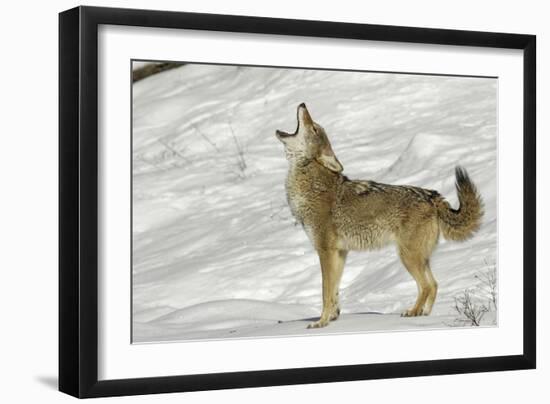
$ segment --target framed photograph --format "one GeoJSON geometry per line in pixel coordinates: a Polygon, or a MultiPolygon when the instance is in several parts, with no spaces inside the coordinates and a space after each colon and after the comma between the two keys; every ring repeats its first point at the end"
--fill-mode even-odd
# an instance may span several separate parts
{"type": "Polygon", "coordinates": [[[79,7],[59,14],[60,151],[59,390],[81,398],[525,369],[536,368],[535,98],[536,36],[527,35],[159,11],[79,7]]]}

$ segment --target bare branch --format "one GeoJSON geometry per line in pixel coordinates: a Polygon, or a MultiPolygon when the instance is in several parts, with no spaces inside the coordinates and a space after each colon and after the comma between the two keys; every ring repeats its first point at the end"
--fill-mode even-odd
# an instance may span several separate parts
{"type": "Polygon", "coordinates": [[[488,270],[475,275],[475,278],[480,282],[479,289],[485,294],[489,296],[490,301],[497,311],[497,300],[498,290],[497,292],[498,285],[496,267],[493,265],[491,266],[485,261],[486,266],[490,268],[488,270]]]}
{"type": "Polygon", "coordinates": [[[201,130],[196,125],[192,125],[193,129],[198,132],[205,141],[213,147],[216,151],[216,152],[220,153],[220,150],[214,142],[201,130]]]}
{"type": "Polygon", "coordinates": [[[470,322],[470,325],[475,326],[480,326],[482,319],[486,313],[490,311],[486,305],[475,302],[472,298],[472,293],[470,290],[466,290],[459,296],[455,297],[454,302],[454,308],[460,316],[464,317],[466,321],[464,322],[470,322]]]}
{"type": "Polygon", "coordinates": [[[191,161],[180,152],[170,145],[162,140],[163,139],[157,139],[158,142],[175,155],[179,157],[183,160],[188,163],[191,163],[191,161]]]}
{"type": "Polygon", "coordinates": [[[184,63],[168,62],[164,62],[162,63],[157,63],[149,64],[137,69],[133,70],[132,75],[132,82],[136,82],[143,79],[155,74],[168,70],[176,68],[184,65],[184,63]]]}
{"type": "Polygon", "coordinates": [[[246,177],[246,173],[247,165],[245,157],[245,152],[243,147],[239,142],[231,124],[230,122],[229,124],[230,130],[235,144],[237,155],[237,167],[239,171],[239,177],[242,179],[246,177]]]}

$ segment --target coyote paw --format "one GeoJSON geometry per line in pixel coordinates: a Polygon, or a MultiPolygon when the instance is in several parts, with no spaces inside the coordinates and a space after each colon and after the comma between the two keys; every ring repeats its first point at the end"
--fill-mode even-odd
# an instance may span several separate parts
{"type": "Polygon", "coordinates": [[[412,308],[407,310],[402,313],[401,312],[401,317],[413,317],[425,315],[422,308],[416,309],[414,307],[412,308]]]}
{"type": "Polygon", "coordinates": [[[334,308],[332,315],[330,317],[330,321],[333,321],[338,319],[340,314],[340,309],[338,306],[335,310],[334,308]]]}
{"type": "Polygon", "coordinates": [[[307,327],[308,329],[317,328],[322,328],[328,325],[329,322],[330,321],[321,319],[317,321],[309,324],[307,327]]]}

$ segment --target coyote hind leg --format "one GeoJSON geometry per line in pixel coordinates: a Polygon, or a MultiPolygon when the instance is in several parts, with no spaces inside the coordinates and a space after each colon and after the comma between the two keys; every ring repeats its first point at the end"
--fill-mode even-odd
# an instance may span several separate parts
{"type": "Polygon", "coordinates": [[[431,313],[437,294],[438,289],[438,285],[432,273],[430,265],[429,260],[427,260],[425,266],[425,271],[426,277],[428,281],[429,289],[428,297],[425,304],[423,311],[424,315],[428,315],[431,313]]]}
{"type": "Polygon", "coordinates": [[[415,304],[410,308],[402,313],[402,317],[411,317],[423,315],[424,311],[423,309],[430,294],[430,285],[426,273],[426,259],[420,254],[408,251],[401,247],[399,253],[401,260],[408,271],[416,282],[418,290],[418,295],[415,304]]]}
{"type": "Polygon", "coordinates": [[[409,227],[407,230],[399,235],[398,242],[399,255],[403,264],[416,282],[418,290],[418,295],[415,304],[409,309],[402,313],[402,316],[412,316],[429,315],[435,300],[437,292],[437,285],[430,268],[430,257],[438,241],[439,235],[439,230],[437,218],[433,217],[432,219],[419,225],[409,227]]]}

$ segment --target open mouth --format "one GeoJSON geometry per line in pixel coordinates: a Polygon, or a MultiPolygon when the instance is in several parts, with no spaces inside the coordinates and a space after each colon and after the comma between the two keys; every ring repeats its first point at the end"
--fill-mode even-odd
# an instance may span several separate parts
{"type": "Polygon", "coordinates": [[[276,132],[276,136],[280,139],[288,138],[296,136],[296,135],[298,131],[297,129],[296,132],[292,134],[290,134],[286,132],[278,130],[276,132]]]}
{"type": "Polygon", "coordinates": [[[294,133],[288,133],[283,131],[277,130],[276,132],[276,136],[280,139],[288,138],[296,136],[298,134],[300,126],[300,109],[302,108],[306,108],[305,103],[303,103],[298,106],[297,113],[297,127],[294,133]]]}

